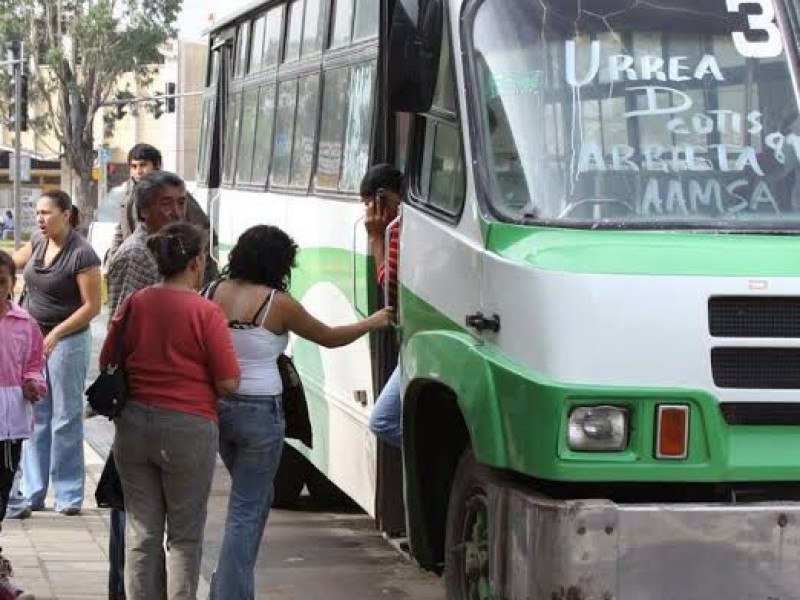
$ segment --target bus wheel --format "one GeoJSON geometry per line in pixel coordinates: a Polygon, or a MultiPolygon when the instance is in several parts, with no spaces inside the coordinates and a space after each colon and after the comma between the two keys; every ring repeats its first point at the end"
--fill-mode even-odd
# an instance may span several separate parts
{"type": "Polygon", "coordinates": [[[288,444],[284,443],[282,454],[274,482],[274,490],[272,506],[281,509],[292,509],[296,507],[306,481],[309,463],[300,453],[288,444]]]}
{"type": "Polygon", "coordinates": [[[462,455],[455,473],[448,508],[445,547],[445,583],[448,600],[487,600],[492,598],[490,578],[490,556],[488,530],[488,500],[486,479],[481,468],[476,461],[471,449],[467,448],[462,455]]]}
{"type": "Polygon", "coordinates": [[[346,494],[342,491],[333,483],[320,471],[314,467],[309,471],[306,482],[311,500],[315,507],[328,509],[345,507],[349,506],[353,503],[346,494]]]}

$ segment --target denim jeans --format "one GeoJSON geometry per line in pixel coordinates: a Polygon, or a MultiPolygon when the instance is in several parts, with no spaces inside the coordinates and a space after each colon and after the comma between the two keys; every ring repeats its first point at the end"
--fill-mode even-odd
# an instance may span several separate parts
{"type": "Polygon", "coordinates": [[[54,487],[55,509],[59,511],[69,508],[81,508],[84,497],[84,468],[83,395],[91,348],[91,333],[88,329],[61,339],[47,361],[45,371],[49,392],[33,406],[34,426],[33,436],[24,443],[22,462],[22,483],[21,490],[25,504],[36,510],[43,509],[50,479],[54,487]]]}
{"type": "Polygon", "coordinates": [[[136,401],[129,401],[115,422],[116,432],[113,450],[125,497],[126,521],[125,591],[127,600],[157,600],[165,596],[171,600],[196,600],[207,508],[218,447],[218,424],[205,418],[185,413],[152,407],[136,401]],[[166,558],[164,548],[165,528],[170,553],[166,558]]]}
{"type": "Polygon", "coordinates": [[[210,596],[212,600],[254,600],[254,570],[260,544],[273,497],[273,482],[280,460],[284,441],[285,423],[280,396],[233,396],[219,401],[220,429],[220,454],[232,480],[225,532],[218,565],[212,583],[210,596]]]}
{"type": "Polygon", "coordinates": [[[380,439],[398,448],[402,447],[402,411],[401,388],[401,376],[400,365],[398,364],[383,388],[377,399],[370,415],[369,426],[371,431],[380,439]]]}

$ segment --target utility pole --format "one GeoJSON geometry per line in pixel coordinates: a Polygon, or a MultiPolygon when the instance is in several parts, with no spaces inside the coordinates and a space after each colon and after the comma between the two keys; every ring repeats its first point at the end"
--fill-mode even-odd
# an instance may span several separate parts
{"type": "Polygon", "coordinates": [[[21,139],[23,110],[27,110],[27,107],[23,108],[22,103],[23,96],[22,92],[24,60],[24,43],[18,40],[10,42],[12,76],[14,80],[14,128],[15,132],[14,155],[14,181],[13,185],[15,226],[14,231],[14,250],[20,249],[22,244],[22,235],[21,168],[21,139]]]}
{"type": "MultiPolygon", "coordinates": [[[[109,151],[105,148],[105,132],[103,128],[103,133],[101,137],[101,143],[98,152],[99,175],[98,178],[98,211],[103,205],[107,194],[108,184],[108,165],[107,160],[109,151]]],[[[104,122],[106,107],[100,107],[100,121],[104,122]]]]}

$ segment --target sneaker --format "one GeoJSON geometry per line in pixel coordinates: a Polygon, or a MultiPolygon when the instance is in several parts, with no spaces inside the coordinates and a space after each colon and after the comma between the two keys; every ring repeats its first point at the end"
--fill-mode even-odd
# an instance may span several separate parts
{"type": "Polygon", "coordinates": [[[10,582],[10,577],[14,574],[9,560],[0,553],[0,600],[35,600],[35,596],[25,592],[10,582]]]}
{"type": "Polygon", "coordinates": [[[8,578],[0,578],[0,600],[35,600],[35,596],[31,593],[27,593],[23,590],[19,588],[9,581],[8,578]]]}
{"type": "Polygon", "coordinates": [[[80,514],[82,508],[74,506],[66,507],[58,511],[61,515],[70,516],[75,516],[80,514]]]}
{"type": "Polygon", "coordinates": [[[6,516],[7,519],[21,519],[19,520],[30,518],[32,514],[32,510],[30,506],[26,506],[21,509],[15,512],[9,512],[6,516]]]}

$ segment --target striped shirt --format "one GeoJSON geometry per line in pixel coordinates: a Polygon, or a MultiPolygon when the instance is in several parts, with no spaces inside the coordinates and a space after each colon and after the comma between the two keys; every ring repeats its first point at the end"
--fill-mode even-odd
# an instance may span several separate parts
{"type": "Polygon", "coordinates": [[[397,307],[398,293],[398,271],[400,222],[398,219],[390,226],[388,248],[385,263],[377,266],[377,279],[380,287],[385,290],[386,295],[385,302],[387,306],[397,307]]]}
{"type": "Polygon", "coordinates": [[[149,233],[145,224],[140,222],[133,234],[124,241],[112,258],[108,271],[109,300],[110,314],[114,315],[118,307],[131,293],[157,283],[161,280],[155,258],[147,247],[146,242],[149,233]]]}

